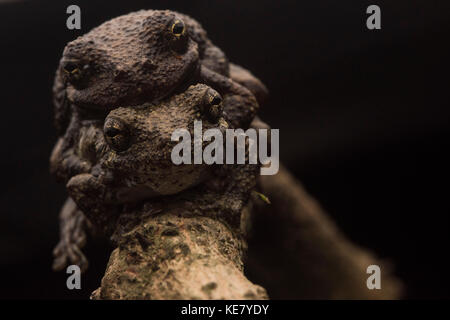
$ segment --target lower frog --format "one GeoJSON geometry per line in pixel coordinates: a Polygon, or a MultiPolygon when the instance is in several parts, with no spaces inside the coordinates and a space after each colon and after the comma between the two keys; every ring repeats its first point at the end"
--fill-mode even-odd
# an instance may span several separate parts
{"type": "MultiPolygon", "coordinates": [[[[229,127],[222,114],[222,99],[219,93],[206,85],[198,84],[189,88],[184,92],[158,104],[147,104],[137,107],[120,107],[110,112],[106,118],[102,129],[96,123],[82,131],[83,148],[78,149],[80,158],[91,159],[96,164],[90,172],[77,175],[71,178],[67,185],[71,197],[94,225],[109,234],[115,230],[117,219],[124,205],[137,203],[150,199],[161,202],[175,203],[179,199],[188,197],[190,204],[185,204],[184,210],[198,213],[200,215],[210,215],[222,220],[236,228],[240,228],[240,213],[249,198],[250,191],[255,186],[259,168],[259,165],[173,164],[172,157],[173,148],[179,143],[171,140],[173,133],[178,129],[185,129],[193,136],[195,121],[202,121],[203,130],[216,129],[223,132],[229,127]]],[[[203,147],[210,143],[202,140],[203,147]]],[[[190,142],[194,149],[195,139],[190,142]]]]}

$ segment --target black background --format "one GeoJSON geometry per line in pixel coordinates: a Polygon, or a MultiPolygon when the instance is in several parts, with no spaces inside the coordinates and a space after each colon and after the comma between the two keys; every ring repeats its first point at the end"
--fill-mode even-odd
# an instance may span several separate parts
{"type": "Polygon", "coordinates": [[[108,257],[101,244],[93,244],[88,250],[91,267],[83,279],[81,291],[72,292],[65,288],[66,274],[51,272],[51,251],[58,239],[57,215],[65,197],[64,187],[55,183],[48,173],[48,158],[56,138],[52,122],[51,89],[55,68],[66,43],[110,18],[139,9],[172,9],[191,15],[202,23],[213,41],[226,52],[230,60],[248,68],[267,85],[271,93],[270,103],[261,111],[261,117],[280,131],[281,160],[319,201],[351,239],[395,263],[398,275],[405,281],[407,298],[449,298],[448,256],[449,234],[448,172],[449,158],[447,154],[450,117],[448,98],[449,81],[446,69],[450,26],[450,5],[444,1],[367,1],[363,0],[231,1],[24,1],[20,2],[0,0],[0,145],[1,149],[0,264],[0,298],[86,298],[98,285],[108,257]],[[78,4],[82,11],[82,31],[71,31],[66,28],[66,9],[69,4],[78,4]],[[369,4],[378,4],[382,11],[382,30],[370,31],[366,28],[366,9],[369,4]]]}

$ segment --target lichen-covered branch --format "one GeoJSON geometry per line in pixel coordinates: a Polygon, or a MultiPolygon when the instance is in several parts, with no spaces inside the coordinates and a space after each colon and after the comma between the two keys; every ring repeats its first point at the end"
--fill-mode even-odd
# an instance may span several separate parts
{"type": "Polygon", "coordinates": [[[253,284],[243,275],[243,255],[245,247],[245,241],[241,237],[233,232],[223,223],[207,217],[182,217],[173,212],[160,214],[141,223],[118,239],[119,245],[112,253],[100,287],[92,295],[92,299],[267,299],[266,291],[261,287],[253,284]]]}

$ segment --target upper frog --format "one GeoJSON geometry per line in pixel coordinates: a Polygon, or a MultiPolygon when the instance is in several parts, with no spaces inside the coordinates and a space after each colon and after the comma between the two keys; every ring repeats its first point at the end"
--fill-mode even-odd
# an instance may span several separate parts
{"type": "MultiPolygon", "coordinates": [[[[71,119],[72,107],[76,108],[82,117],[103,119],[109,111],[119,105],[137,105],[147,102],[156,102],[197,82],[202,82],[201,66],[221,76],[233,79],[247,87],[258,98],[267,94],[264,85],[246,70],[231,64],[231,68],[224,53],[209,40],[206,32],[197,21],[185,15],[170,10],[143,10],[118,17],[104,23],[86,34],[67,44],[57,70],[54,86],[55,121],[59,134],[63,134],[71,119]]],[[[225,90],[220,94],[225,94],[225,90]]]]}
{"type": "MultiPolygon", "coordinates": [[[[193,19],[177,12],[149,10],[136,12],[115,18],[103,24],[68,44],[58,67],[53,89],[55,110],[55,122],[58,132],[59,138],[53,150],[50,162],[51,172],[61,181],[66,182],[75,175],[89,172],[97,163],[96,157],[80,158],[78,149],[88,147],[83,132],[94,124],[99,128],[103,128],[103,123],[107,113],[119,106],[137,107],[145,103],[154,103],[184,91],[190,84],[203,83],[213,88],[223,96],[223,115],[230,127],[246,129],[258,111],[258,102],[262,102],[268,94],[265,86],[248,71],[238,66],[229,63],[224,53],[210,41],[205,30],[193,19]]],[[[73,241],[67,234],[73,231],[63,231],[67,233],[61,238],[63,249],[70,257],[72,252],[79,252],[77,243],[72,250],[73,241]]],[[[72,226],[71,217],[79,217],[81,213],[74,215],[68,209],[77,206],[69,206],[61,211],[62,230],[66,230],[65,224],[72,226]]],[[[75,239],[81,233],[78,228],[73,230],[75,239]]]]}

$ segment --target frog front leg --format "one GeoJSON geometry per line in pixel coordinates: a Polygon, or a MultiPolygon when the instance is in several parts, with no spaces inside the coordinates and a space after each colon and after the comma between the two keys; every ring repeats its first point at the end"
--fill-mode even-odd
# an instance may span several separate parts
{"type": "Polygon", "coordinates": [[[50,173],[59,181],[67,182],[71,177],[77,174],[89,172],[92,166],[90,162],[87,158],[82,158],[77,151],[77,146],[78,148],[80,138],[81,124],[78,117],[75,113],[71,120],[71,122],[64,135],[60,136],[52,151],[50,159],[50,173]]]}
{"type": "Polygon", "coordinates": [[[96,229],[107,235],[110,235],[114,229],[120,208],[121,207],[114,202],[113,196],[106,185],[102,182],[102,178],[89,173],[85,173],[74,176],[70,179],[66,186],[70,196],[86,216],[96,229]]]}
{"type": "MultiPolygon", "coordinates": [[[[81,249],[85,246],[87,239],[87,233],[91,227],[90,223],[81,210],[79,210],[72,198],[68,198],[62,208],[59,215],[59,219],[60,239],[53,251],[54,260],[52,268],[57,272],[63,269],[69,264],[74,264],[79,266],[83,272],[87,270],[88,266],[88,261],[81,249]]],[[[89,171],[91,166],[87,161],[84,161],[74,154],[72,145],[74,140],[71,138],[75,133],[76,124],[73,119],[65,134],[59,138],[53,149],[50,159],[50,172],[60,181],[67,181],[71,175],[89,171]]]]}
{"type": "Polygon", "coordinates": [[[74,201],[70,198],[68,198],[62,208],[59,215],[60,225],[60,240],[59,242],[53,251],[54,259],[52,268],[56,271],[59,271],[65,268],[69,263],[74,264],[79,266],[82,272],[86,271],[88,267],[88,260],[81,250],[85,246],[87,238],[87,232],[92,230],[92,226],[89,221],[85,216],[82,211],[79,210],[74,201]]]}
{"type": "Polygon", "coordinates": [[[246,69],[236,64],[230,63],[229,66],[229,75],[232,80],[240,84],[250,90],[256,98],[260,106],[264,105],[268,98],[269,93],[267,87],[256,77],[252,73],[246,69]]]}
{"type": "Polygon", "coordinates": [[[230,123],[232,128],[248,128],[251,122],[255,116],[259,108],[258,102],[253,94],[248,89],[236,82],[211,70],[204,66],[201,66],[201,74],[202,82],[212,87],[216,90],[223,96],[224,116],[228,123],[230,123]]]}

